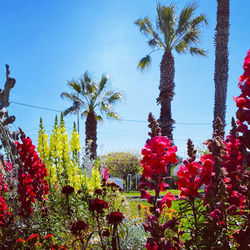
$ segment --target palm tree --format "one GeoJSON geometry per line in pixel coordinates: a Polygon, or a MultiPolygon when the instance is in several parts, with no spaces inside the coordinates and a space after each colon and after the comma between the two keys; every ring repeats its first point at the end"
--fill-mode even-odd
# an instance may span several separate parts
{"type": "Polygon", "coordinates": [[[178,20],[176,17],[176,9],[174,5],[164,6],[158,4],[157,9],[156,25],[154,27],[148,17],[138,19],[135,23],[143,34],[149,39],[148,44],[153,50],[139,61],[138,67],[143,70],[150,65],[151,59],[151,53],[152,53],[158,50],[163,50],[163,54],[160,65],[160,83],[159,87],[160,93],[157,99],[157,103],[161,105],[159,124],[162,130],[162,135],[166,136],[173,141],[173,135],[172,135],[174,120],[172,119],[171,108],[171,104],[174,94],[174,89],[175,85],[174,83],[175,67],[174,63],[173,50],[175,50],[178,54],[189,53],[192,55],[198,55],[205,56],[205,52],[204,49],[197,47],[199,44],[201,32],[201,24],[208,24],[205,15],[201,14],[194,17],[194,13],[197,7],[193,4],[187,5],[180,13],[178,20]]]}
{"type": "Polygon", "coordinates": [[[215,39],[215,71],[214,75],[215,93],[214,113],[214,117],[213,126],[217,117],[219,117],[223,123],[224,128],[225,126],[226,102],[227,90],[228,74],[229,66],[228,68],[229,61],[228,56],[229,52],[228,51],[229,29],[229,8],[230,4],[229,0],[217,0],[217,21],[215,39]]]}
{"type": "Polygon", "coordinates": [[[81,111],[81,117],[86,116],[85,129],[85,133],[86,137],[85,141],[86,149],[90,150],[90,156],[93,160],[96,156],[97,142],[97,122],[103,121],[103,115],[105,115],[109,118],[119,119],[118,114],[113,111],[113,105],[118,102],[122,100],[122,92],[115,92],[108,89],[109,78],[103,74],[99,83],[94,82],[91,78],[88,72],[85,72],[82,78],[78,81],[70,81],[66,84],[74,91],[72,93],[64,92],[61,95],[62,98],[66,98],[72,102],[72,106],[64,111],[64,115],[72,113],[76,113],[78,117],[78,130],[79,128],[79,115],[81,111]]]}

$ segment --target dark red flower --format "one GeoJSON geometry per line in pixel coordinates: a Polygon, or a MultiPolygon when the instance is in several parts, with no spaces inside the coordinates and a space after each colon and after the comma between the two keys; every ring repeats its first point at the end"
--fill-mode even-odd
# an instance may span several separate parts
{"type": "Polygon", "coordinates": [[[221,220],[223,217],[222,212],[218,209],[216,209],[210,213],[210,216],[212,219],[218,221],[216,220],[221,220]]]}
{"type": "Polygon", "coordinates": [[[117,224],[121,223],[124,218],[125,218],[123,214],[119,212],[112,212],[106,216],[107,222],[110,224],[117,224]]]}
{"type": "Polygon", "coordinates": [[[62,194],[70,195],[71,194],[74,192],[74,187],[70,186],[71,185],[67,185],[63,187],[62,190],[62,194]]]}
{"type": "Polygon", "coordinates": [[[147,240],[147,244],[146,242],[145,246],[147,249],[148,250],[158,250],[158,248],[157,244],[152,238],[148,238],[147,240]]]}
{"type": "Polygon", "coordinates": [[[110,232],[108,228],[107,228],[103,230],[102,235],[102,236],[107,237],[111,236],[110,235],[110,232]]]}
{"type": "Polygon", "coordinates": [[[73,235],[78,236],[82,233],[81,232],[86,230],[87,228],[88,230],[88,226],[84,221],[80,220],[75,222],[74,222],[71,227],[70,229],[73,235]]]}
{"type": "Polygon", "coordinates": [[[100,195],[102,194],[102,190],[100,189],[96,189],[95,192],[95,194],[100,195]]]}
{"type": "Polygon", "coordinates": [[[108,203],[105,201],[98,198],[97,198],[90,200],[89,204],[89,208],[87,208],[91,211],[96,211],[98,213],[102,213],[103,211],[103,209],[105,209],[109,207],[108,203]]]}

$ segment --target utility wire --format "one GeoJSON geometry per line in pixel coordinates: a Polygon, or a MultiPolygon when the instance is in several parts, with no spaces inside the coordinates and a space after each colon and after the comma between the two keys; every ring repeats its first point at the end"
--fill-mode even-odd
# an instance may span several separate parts
{"type": "MultiPolygon", "coordinates": [[[[9,102],[15,104],[29,107],[34,108],[45,110],[49,111],[62,113],[63,111],[48,108],[34,105],[27,104],[13,101],[11,101],[9,102]]],[[[207,122],[201,123],[203,122],[180,122],[178,123],[178,122],[174,124],[183,125],[211,125],[212,123],[207,122]]],[[[137,120],[120,119],[118,120],[128,122],[144,123],[148,123],[147,121],[137,120]]]]}
{"type": "Polygon", "coordinates": [[[60,113],[63,111],[47,108],[39,106],[32,105],[28,104],[20,103],[21,102],[10,101],[10,103],[12,103],[25,106],[39,109],[48,110],[46,111],[60,112],[60,113]]]}

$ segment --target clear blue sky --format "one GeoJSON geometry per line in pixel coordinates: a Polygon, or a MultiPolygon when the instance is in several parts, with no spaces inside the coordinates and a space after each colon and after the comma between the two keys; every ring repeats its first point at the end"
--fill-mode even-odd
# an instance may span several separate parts
{"type": "MultiPolygon", "coordinates": [[[[150,110],[158,119],[159,109],[155,101],[158,95],[159,73],[159,64],[163,52],[157,52],[153,57],[153,62],[150,69],[142,74],[137,68],[138,61],[150,51],[145,39],[133,22],[140,17],[148,16],[155,21],[156,9],[156,1],[152,0],[46,0],[40,1],[28,0],[24,1],[16,0],[1,1],[0,18],[0,79],[2,88],[5,81],[5,63],[10,64],[11,76],[16,78],[17,82],[10,96],[10,100],[18,102],[61,110],[67,108],[69,104],[60,98],[60,93],[66,90],[66,80],[78,79],[87,69],[97,81],[103,73],[110,75],[113,89],[125,92],[125,100],[124,104],[117,105],[116,109],[120,114],[122,120],[135,120],[133,121],[112,121],[106,120],[98,126],[98,153],[102,154],[112,151],[121,151],[126,150],[139,152],[146,142],[148,130],[146,120],[150,110]]],[[[216,19],[216,9],[217,1],[200,0],[197,13],[206,13],[209,25],[204,31],[201,41],[201,46],[207,50],[207,58],[175,55],[176,76],[175,74],[176,93],[173,103],[173,117],[176,121],[174,136],[179,155],[184,156],[186,151],[186,140],[190,137],[197,146],[212,136],[212,128],[214,97],[214,48],[213,44],[216,19]],[[210,123],[201,125],[181,124],[183,123],[210,123]]],[[[230,122],[231,117],[235,115],[236,108],[232,97],[239,95],[238,78],[242,71],[243,60],[250,45],[250,36],[249,17],[250,1],[246,0],[231,1],[229,58],[230,62],[226,120],[230,122]]],[[[50,134],[56,113],[12,104],[9,108],[9,114],[16,116],[15,127],[19,126],[36,142],[39,120],[41,116],[44,121],[46,131],[50,134]]],[[[179,10],[189,1],[181,0],[160,2],[167,4],[174,2],[179,10]]],[[[74,117],[70,116],[66,118],[66,124],[70,133],[74,117]]],[[[81,139],[84,146],[84,120],[81,120],[81,139]]]]}

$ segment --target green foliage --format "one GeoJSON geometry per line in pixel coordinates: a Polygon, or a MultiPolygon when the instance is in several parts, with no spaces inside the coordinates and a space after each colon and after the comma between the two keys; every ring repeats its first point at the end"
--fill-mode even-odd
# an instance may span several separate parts
{"type": "Polygon", "coordinates": [[[161,50],[170,51],[175,50],[179,54],[188,52],[192,55],[198,55],[205,56],[206,54],[204,49],[198,47],[200,41],[201,27],[203,24],[207,25],[207,20],[205,14],[200,14],[194,17],[194,13],[198,7],[194,4],[189,4],[183,8],[178,17],[176,10],[176,5],[165,6],[158,3],[157,10],[157,14],[155,27],[153,25],[148,17],[140,18],[134,22],[136,26],[138,26],[139,30],[149,39],[147,42],[149,46],[153,49],[148,55],[144,57],[139,61],[138,66],[142,71],[149,66],[151,62],[150,54],[155,51],[161,49],[161,50]]]}
{"type": "Polygon", "coordinates": [[[137,154],[135,154],[127,152],[112,152],[102,157],[105,166],[107,166],[109,170],[109,173],[116,177],[124,179],[126,179],[127,175],[129,174],[134,175],[139,172],[140,172],[139,162],[141,157],[137,154]]]}

